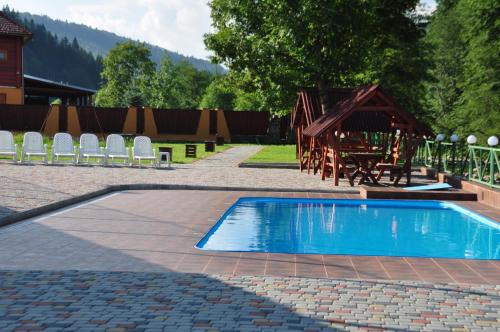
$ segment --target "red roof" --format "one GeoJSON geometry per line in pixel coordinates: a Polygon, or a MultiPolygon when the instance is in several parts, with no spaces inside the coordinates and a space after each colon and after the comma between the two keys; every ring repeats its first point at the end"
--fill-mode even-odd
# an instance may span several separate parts
{"type": "MultiPolygon", "coordinates": [[[[307,88],[302,88],[298,94],[299,96],[292,113],[291,127],[294,128],[298,127],[301,123],[302,113],[305,112],[308,119],[312,120],[312,122],[322,115],[321,104],[318,88],[309,87],[307,88]]],[[[329,88],[328,92],[330,100],[334,104],[349,97],[354,89],[352,88],[329,88]]],[[[306,123],[308,126],[310,123],[306,123]]]]}
{"type": "Polygon", "coordinates": [[[304,130],[304,135],[314,137],[318,137],[326,132],[335,128],[341,124],[343,131],[350,128],[344,128],[346,123],[342,122],[358,111],[362,116],[355,116],[355,121],[350,121],[349,124],[359,128],[360,131],[380,131],[384,124],[381,122],[385,122],[387,127],[389,117],[388,113],[399,121],[404,122],[414,127],[415,131],[422,134],[431,136],[433,133],[425,125],[421,123],[410,113],[402,109],[389,94],[387,94],[379,85],[374,85],[359,88],[353,91],[349,97],[338,102],[331,111],[323,115],[318,118],[304,130]],[[378,95],[384,99],[386,108],[385,112],[376,112],[359,110],[358,108],[364,106],[369,105],[370,100],[374,99],[378,95]],[[364,121],[363,118],[367,119],[370,121],[364,121]]]}
{"type": "Polygon", "coordinates": [[[32,33],[30,32],[25,28],[21,25],[16,22],[6,15],[4,12],[0,11],[0,35],[20,36],[26,38],[24,39],[28,39],[32,37],[32,33]]]}

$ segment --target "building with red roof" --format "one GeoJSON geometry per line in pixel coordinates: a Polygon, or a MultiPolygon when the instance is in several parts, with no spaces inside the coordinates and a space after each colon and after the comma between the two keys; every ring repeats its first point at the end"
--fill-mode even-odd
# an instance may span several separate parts
{"type": "Polygon", "coordinates": [[[33,36],[30,32],[22,26],[10,18],[2,12],[0,12],[0,104],[24,104],[24,98],[23,61],[23,45],[33,36]]]}

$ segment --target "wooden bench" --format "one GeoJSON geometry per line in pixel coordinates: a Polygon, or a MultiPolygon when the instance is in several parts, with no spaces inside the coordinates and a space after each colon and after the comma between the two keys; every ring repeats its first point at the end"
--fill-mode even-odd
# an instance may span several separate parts
{"type": "Polygon", "coordinates": [[[185,147],[185,157],[188,158],[196,158],[196,156],[197,146],[195,145],[187,144],[185,147]]]}

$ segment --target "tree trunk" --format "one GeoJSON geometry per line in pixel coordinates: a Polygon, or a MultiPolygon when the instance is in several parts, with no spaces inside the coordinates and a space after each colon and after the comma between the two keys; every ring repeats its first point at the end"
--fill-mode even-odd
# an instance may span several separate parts
{"type": "Polygon", "coordinates": [[[333,105],[331,97],[328,90],[329,86],[325,80],[319,80],[318,83],[319,96],[322,110],[323,115],[324,114],[332,110],[334,105],[333,105]]]}

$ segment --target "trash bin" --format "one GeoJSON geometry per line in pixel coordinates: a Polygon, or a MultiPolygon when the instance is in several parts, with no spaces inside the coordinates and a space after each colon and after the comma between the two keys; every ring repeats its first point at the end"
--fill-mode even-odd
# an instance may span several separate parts
{"type": "Polygon", "coordinates": [[[205,141],[205,152],[215,152],[215,146],[216,142],[214,141],[205,141]]]}

